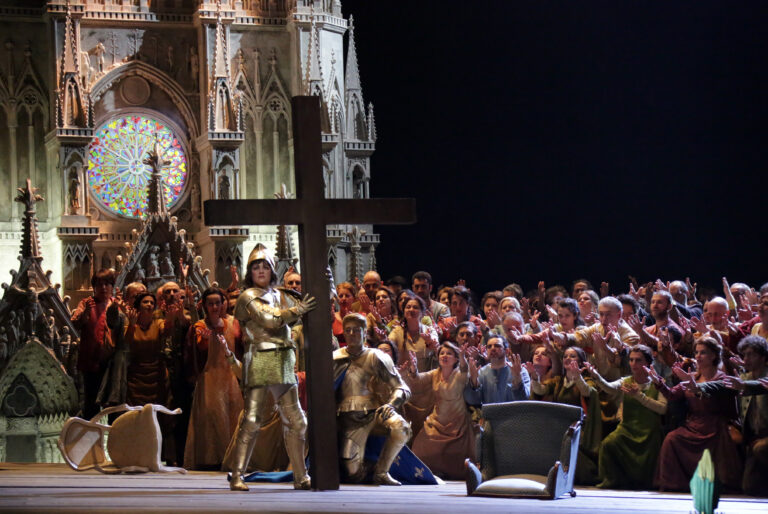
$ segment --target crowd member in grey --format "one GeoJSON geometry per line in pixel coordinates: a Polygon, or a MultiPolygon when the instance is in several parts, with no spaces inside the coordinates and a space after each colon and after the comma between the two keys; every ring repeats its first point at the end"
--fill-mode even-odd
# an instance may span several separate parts
{"type": "Polygon", "coordinates": [[[469,380],[464,392],[465,401],[472,405],[527,400],[530,396],[530,377],[527,371],[523,366],[519,355],[512,353],[507,361],[508,341],[502,336],[492,336],[487,343],[487,348],[489,363],[478,370],[474,359],[469,359],[469,380]]]}

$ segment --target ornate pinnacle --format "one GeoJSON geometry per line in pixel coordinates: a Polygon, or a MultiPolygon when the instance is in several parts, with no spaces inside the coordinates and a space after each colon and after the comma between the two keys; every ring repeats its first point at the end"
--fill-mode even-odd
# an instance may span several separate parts
{"type": "Polygon", "coordinates": [[[42,256],[40,253],[40,247],[37,228],[36,207],[36,203],[44,200],[42,196],[37,194],[38,188],[32,187],[30,178],[26,178],[26,188],[17,188],[19,194],[14,200],[24,204],[25,208],[24,214],[21,257],[42,260],[42,256]]]}
{"type": "MultiPolygon", "coordinates": [[[[292,258],[293,254],[290,242],[289,234],[286,225],[277,225],[276,252],[276,256],[278,260],[288,260],[292,258]]],[[[286,199],[290,198],[290,194],[287,189],[286,185],[283,183],[279,192],[274,195],[276,199],[286,199]]]]}
{"type": "Polygon", "coordinates": [[[147,191],[148,197],[148,214],[163,214],[167,213],[167,207],[165,199],[161,173],[162,167],[170,164],[170,161],[165,160],[161,157],[164,152],[157,138],[153,150],[148,153],[146,157],[142,162],[152,168],[152,174],[149,182],[147,191]]]}

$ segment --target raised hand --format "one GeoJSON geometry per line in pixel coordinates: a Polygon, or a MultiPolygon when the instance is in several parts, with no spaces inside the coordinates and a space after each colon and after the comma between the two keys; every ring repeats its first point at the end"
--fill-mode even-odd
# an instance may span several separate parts
{"type": "Polygon", "coordinates": [[[718,330],[710,330],[709,333],[710,336],[715,339],[722,348],[724,346],[722,337],[718,330]]]}
{"type": "Polygon", "coordinates": [[[671,349],[671,342],[668,331],[661,331],[658,338],[658,351],[662,351],[663,348],[671,349]]]}
{"type": "Polygon", "coordinates": [[[689,295],[689,299],[693,300],[697,300],[696,294],[697,290],[697,283],[691,283],[690,277],[686,277],[685,282],[688,289],[689,295]]]}
{"type": "Polygon", "coordinates": [[[509,360],[506,364],[509,366],[514,377],[521,377],[522,363],[520,355],[516,353],[512,353],[508,349],[508,356],[509,360]]]}
{"type": "Polygon", "coordinates": [[[380,328],[375,326],[374,328],[373,326],[373,331],[374,339],[379,342],[385,342],[387,339],[387,335],[386,331],[380,328]]]}
{"type": "Polygon", "coordinates": [[[639,396],[640,394],[639,386],[634,383],[627,385],[621,384],[620,388],[623,393],[630,396],[635,397],[639,396]]]}
{"type": "Polygon", "coordinates": [[[679,379],[681,384],[683,384],[686,391],[690,392],[695,394],[698,390],[696,384],[695,375],[692,373],[686,372],[680,367],[676,366],[672,368],[672,370],[674,375],[679,379]]]}
{"type": "Polygon", "coordinates": [[[586,361],[584,363],[584,368],[590,375],[594,377],[598,374],[596,369],[590,362],[586,361]]]}
{"type": "Polygon", "coordinates": [[[527,362],[523,364],[523,366],[527,371],[532,380],[535,380],[536,382],[540,382],[540,378],[541,378],[535,368],[532,362],[527,362]]]}
{"type": "Polygon", "coordinates": [[[654,290],[657,291],[669,291],[669,282],[666,283],[666,284],[661,281],[661,279],[657,279],[655,283],[654,284],[654,290]]]}
{"type": "Polygon", "coordinates": [[[723,297],[727,299],[732,298],[732,293],[731,293],[729,284],[727,279],[724,275],[722,278],[722,283],[724,295],[725,296],[723,297]]]}
{"type": "Polygon", "coordinates": [[[438,340],[434,336],[434,332],[431,330],[427,330],[421,334],[424,339],[426,347],[431,350],[436,350],[439,344],[438,340]]]}
{"type": "Polygon", "coordinates": [[[358,299],[360,303],[361,311],[365,313],[370,312],[372,307],[372,303],[367,295],[364,290],[361,290],[362,294],[358,293],[358,299]]]}
{"type": "Polygon", "coordinates": [[[699,318],[695,316],[690,319],[690,321],[693,327],[698,333],[702,334],[706,334],[709,330],[705,322],[699,318]]]}
{"type": "Polygon", "coordinates": [[[494,310],[491,310],[488,315],[487,319],[488,327],[493,328],[497,325],[501,324],[501,316],[498,311],[494,310]]]}
{"type": "Polygon", "coordinates": [[[378,323],[384,323],[381,315],[378,309],[375,305],[371,305],[370,309],[370,313],[374,318],[374,320],[378,323]]]}
{"type": "Polygon", "coordinates": [[[127,307],[125,313],[128,319],[129,323],[129,324],[134,325],[137,323],[138,319],[138,311],[135,309],[131,307],[127,307]]]}
{"type": "Polygon", "coordinates": [[[729,359],[729,361],[733,367],[738,368],[743,368],[745,364],[742,358],[737,355],[733,354],[729,359]]]}
{"type": "Polygon", "coordinates": [[[656,385],[658,385],[662,382],[662,378],[660,376],[652,366],[644,366],[644,370],[648,376],[651,381],[656,385]]]}
{"type": "Polygon", "coordinates": [[[469,378],[472,384],[477,384],[478,373],[478,369],[475,358],[477,354],[477,349],[474,347],[472,347],[467,351],[468,357],[467,359],[468,367],[469,378]]]}
{"type": "Polygon", "coordinates": [[[466,287],[466,281],[463,279],[458,279],[455,286],[457,287],[461,286],[462,287],[466,287]]]}
{"type": "Polygon", "coordinates": [[[739,335],[739,326],[736,322],[736,320],[732,317],[730,317],[727,323],[728,332],[730,337],[735,337],[739,335]]]}
{"type": "Polygon", "coordinates": [[[587,325],[591,325],[595,323],[597,320],[597,318],[594,312],[591,312],[585,315],[584,316],[584,320],[587,325]]]}
{"type": "Polygon", "coordinates": [[[450,334],[454,331],[457,326],[457,323],[455,318],[451,317],[452,318],[447,318],[443,320],[443,328],[446,334],[450,334]]]}
{"type": "Polygon", "coordinates": [[[238,289],[239,278],[236,266],[229,266],[230,274],[230,284],[228,290],[232,291],[238,289]]]}
{"type": "Polygon", "coordinates": [[[538,325],[538,320],[541,314],[541,312],[537,310],[534,310],[533,314],[530,319],[530,323],[529,321],[531,327],[536,328],[538,325]]]}
{"type": "Polygon", "coordinates": [[[610,289],[610,285],[608,282],[602,281],[600,287],[600,297],[602,298],[608,296],[609,296],[610,289]]]}
{"type": "Polygon", "coordinates": [[[744,298],[745,297],[747,302],[750,306],[755,305],[759,303],[759,295],[754,288],[750,288],[750,290],[749,291],[745,293],[744,298]]]}
{"type": "Polygon", "coordinates": [[[581,373],[581,370],[578,365],[576,361],[570,361],[566,363],[565,362],[564,367],[567,379],[574,382],[581,373]]]}
{"type": "Polygon", "coordinates": [[[308,294],[306,294],[301,301],[297,302],[297,307],[298,315],[301,316],[315,309],[317,305],[316,299],[308,294]]]}
{"type": "Polygon", "coordinates": [[[630,282],[629,293],[629,295],[638,300],[640,299],[640,295],[638,291],[636,290],[634,282],[630,282]]]}
{"type": "Polygon", "coordinates": [[[564,346],[567,342],[567,335],[563,332],[555,332],[549,329],[548,333],[548,337],[559,346],[564,346]]]}
{"type": "Polygon", "coordinates": [[[215,334],[216,335],[214,331],[205,327],[204,327],[196,329],[198,330],[198,336],[202,339],[210,339],[215,338],[215,334]]]}
{"type": "Polygon", "coordinates": [[[232,353],[223,334],[217,334],[215,338],[218,342],[226,358],[230,358],[232,355],[232,353]]]}
{"type": "Polygon", "coordinates": [[[519,304],[520,303],[521,312],[525,319],[525,317],[530,315],[530,302],[529,298],[525,297],[524,297],[520,300],[519,304]]]}
{"type": "Polygon", "coordinates": [[[546,293],[546,286],[544,281],[539,281],[537,285],[537,288],[540,299],[541,297],[543,300],[546,293]]]}
{"type": "Polygon", "coordinates": [[[592,337],[595,349],[601,349],[611,354],[616,354],[617,350],[611,347],[608,343],[611,338],[613,331],[609,329],[605,336],[596,331],[592,333],[592,337]]]}
{"type": "Polygon", "coordinates": [[[740,298],[740,307],[737,311],[738,316],[739,320],[745,322],[750,320],[754,316],[750,302],[746,294],[740,298]]]}
{"type": "Polygon", "coordinates": [[[742,379],[738,377],[734,376],[727,375],[727,376],[723,378],[723,384],[728,388],[733,390],[742,391],[746,388],[746,385],[742,379]]]}
{"type": "Polygon", "coordinates": [[[410,370],[413,374],[417,373],[418,367],[418,361],[415,352],[409,350],[408,361],[410,365],[410,370]]]}
{"type": "Polygon", "coordinates": [[[634,314],[627,320],[628,325],[640,336],[645,330],[644,326],[647,318],[645,316],[641,319],[638,315],[634,314]]]}
{"type": "Polygon", "coordinates": [[[545,305],[546,308],[549,320],[554,323],[559,322],[557,311],[549,305],[545,305]]]}

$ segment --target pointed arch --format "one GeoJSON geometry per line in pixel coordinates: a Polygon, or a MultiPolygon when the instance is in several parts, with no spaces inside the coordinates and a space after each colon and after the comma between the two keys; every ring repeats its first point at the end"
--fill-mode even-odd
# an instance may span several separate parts
{"type": "Polygon", "coordinates": [[[347,110],[347,132],[349,138],[363,141],[367,140],[368,133],[366,112],[360,95],[356,92],[352,92],[349,96],[347,110]]]}
{"type": "Polygon", "coordinates": [[[91,95],[94,101],[98,101],[114,84],[130,76],[137,75],[151,82],[152,86],[160,89],[167,94],[178,110],[184,121],[191,140],[196,139],[200,133],[200,129],[193,111],[181,86],[169,75],[149,64],[139,60],[135,60],[109,71],[95,82],[91,88],[91,95]]]}

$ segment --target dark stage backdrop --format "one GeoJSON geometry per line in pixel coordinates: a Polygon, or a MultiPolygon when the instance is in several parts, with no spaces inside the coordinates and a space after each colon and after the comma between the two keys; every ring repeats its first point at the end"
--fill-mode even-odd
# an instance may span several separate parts
{"type": "Polygon", "coordinates": [[[374,102],[379,139],[372,163],[372,196],[416,196],[420,223],[411,227],[377,227],[383,238],[377,257],[383,277],[426,269],[433,273],[436,283],[451,283],[461,277],[478,293],[516,281],[529,290],[541,279],[553,284],[584,276],[596,283],[606,280],[625,291],[628,273],[642,280],[690,277],[695,281],[718,288],[721,275],[757,286],[766,281],[765,174],[768,144],[768,4],[763,2],[717,1],[553,1],[389,2],[365,0],[343,0],[344,13],[355,15],[357,49],[365,99],[374,102]]]}

